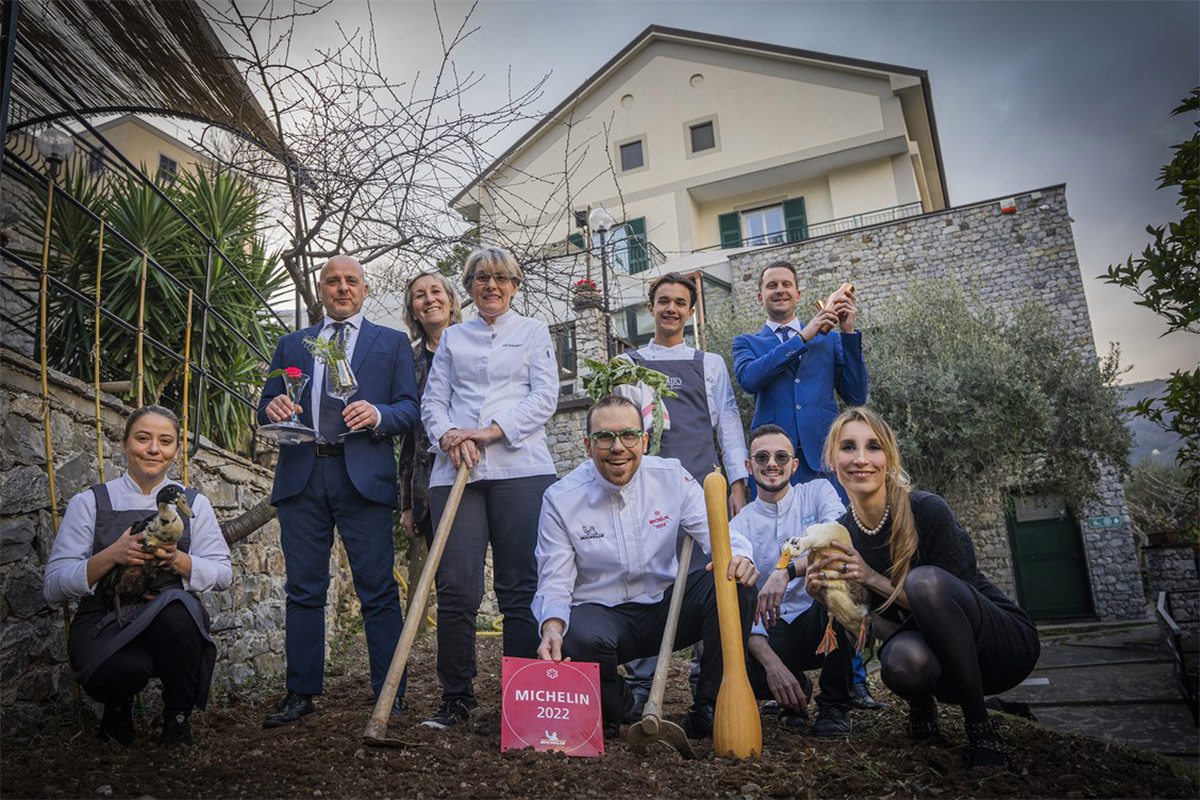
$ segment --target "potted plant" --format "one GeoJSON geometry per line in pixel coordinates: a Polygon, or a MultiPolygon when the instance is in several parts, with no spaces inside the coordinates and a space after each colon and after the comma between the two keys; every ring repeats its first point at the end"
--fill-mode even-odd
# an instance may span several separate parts
{"type": "Polygon", "coordinates": [[[585,278],[573,284],[571,290],[572,307],[577,311],[587,308],[601,308],[603,303],[600,291],[594,282],[585,278]]]}

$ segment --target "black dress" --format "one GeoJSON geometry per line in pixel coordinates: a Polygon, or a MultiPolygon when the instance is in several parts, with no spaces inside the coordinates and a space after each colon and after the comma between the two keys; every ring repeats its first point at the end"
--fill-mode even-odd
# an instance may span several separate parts
{"type": "MultiPolygon", "coordinates": [[[[974,590],[979,599],[981,623],[976,641],[984,693],[993,694],[1011,689],[1026,678],[1036,664],[1041,650],[1036,627],[1023,610],[980,572],[975,559],[973,543],[942,497],[928,492],[912,491],[910,501],[918,536],[918,545],[910,566],[936,566],[958,578],[974,590]]],[[[887,577],[892,563],[890,553],[891,517],[875,536],[865,535],[848,511],[839,521],[850,531],[854,546],[872,569],[887,577]]],[[[896,602],[879,614],[883,619],[901,625],[891,636],[903,630],[919,630],[909,612],[896,602]]],[[[873,611],[882,605],[886,599],[871,591],[870,602],[873,611]]]]}

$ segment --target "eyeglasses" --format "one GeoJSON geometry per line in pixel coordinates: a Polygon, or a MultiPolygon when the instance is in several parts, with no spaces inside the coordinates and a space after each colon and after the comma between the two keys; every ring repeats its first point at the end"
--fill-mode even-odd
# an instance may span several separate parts
{"type": "MultiPolygon", "coordinates": [[[[766,451],[760,451],[753,454],[752,459],[758,466],[763,467],[767,466],[772,460],[772,454],[766,451]]],[[[777,451],[773,454],[775,463],[780,466],[785,466],[791,462],[794,458],[794,454],[784,451],[777,451]]]]}
{"type": "Polygon", "coordinates": [[[475,273],[470,273],[467,278],[472,281],[477,285],[482,286],[487,284],[491,280],[501,287],[507,286],[516,280],[510,276],[501,274],[475,273]]]}
{"type": "Polygon", "coordinates": [[[644,433],[641,429],[628,428],[618,432],[609,430],[597,430],[588,435],[591,440],[600,450],[608,450],[615,446],[616,440],[620,439],[622,445],[627,448],[632,448],[643,439],[644,433]]]}

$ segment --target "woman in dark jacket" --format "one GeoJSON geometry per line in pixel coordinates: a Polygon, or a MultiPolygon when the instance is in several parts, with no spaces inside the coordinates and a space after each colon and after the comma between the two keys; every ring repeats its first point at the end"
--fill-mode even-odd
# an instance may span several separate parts
{"type": "Polygon", "coordinates": [[[1006,763],[1000,739],[989,723],[983,695],[1000,693],[1016,686],[1030,674],[1041,652],[1036,628],[1022,609],[978,571],[972,541],[941,496],[913,490],[902,466],[894,432],[878,414],[862,406],[846,409],[834,420],[825,443],[824,457],[849,495],[850,508],[840,521],[850,530],[853,548],[838,546],[842,553],[821,558],[808,568],[806,585],[811,593],[828,580],[852,580],[870,589],[873,633],[884,641],[880,650],[881,676],[886,686],[909,703],[909,731],[915,738],[939,738],[936,700],[960,705],[970,744],[969,765],[1002,769],[1006,763]]]}

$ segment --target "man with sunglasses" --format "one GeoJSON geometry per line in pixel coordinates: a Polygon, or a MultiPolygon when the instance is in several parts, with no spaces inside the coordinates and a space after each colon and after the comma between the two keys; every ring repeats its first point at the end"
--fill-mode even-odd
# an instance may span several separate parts
{"type": "MultiPolygon", "coordinates": [[[[755,621],[747,646],[747,665],[751,683],[759,699],[774,699],[782,708],[780,723],[789,728],[803,728],[808,718],[807,708],[812,686],[803,670],[820,668],[820,710],[811,730],[815,737],[847,736],[853,729],[848,711],[852,698],[852,670],[853,644],[839,624],[834,626],[839,647],[824,657],[816,653],[829,620],[824,605],[814,602],[804,589],[804,558],[783,569],[761,574],[755,621]]],[[[799,535],[809,525],[837,520],[845,509],[829,480],[817,479],[794,486],[789,483],[798,465],[794,448],[785,429],[769,423],[753,430],[747,467],[757,487],[757,496],[730,524],[730,528],[751,541],[757,564],[774,563],[788,538],[799,535]]]]}
{"type": "MultiPolygon", "coordinates": [[[[677,460],[642,455],[647,441],[639,408],[626,398],[612,395],[600,400],[588,413],[585,448],[590,458],[549,488],[543,496],[537,542],[538,588],[532,605],[541,636],[538,657],[559,662],[565,658],[599,663],[602,714],[606,739],[616,736],[632,705],[632,693],[617,673],[619,663],[658,653],[678,566],[677,549],[685,533],[698,543],[707,557],[711,552],[703,490],[677,460]]],[[[702,570],[688,576],[674,643],[677,649],[703,639],[705,645],[696,697],[685,718],[685,730],[694,737],[711,736],[713,710],[723,674],[715,582],[702,570]]],[[[744,536],[730,532],[732,558],[727,575],[736,582],[743,638],[750,632],[758,574],[749,541],[744,536]]]]}

